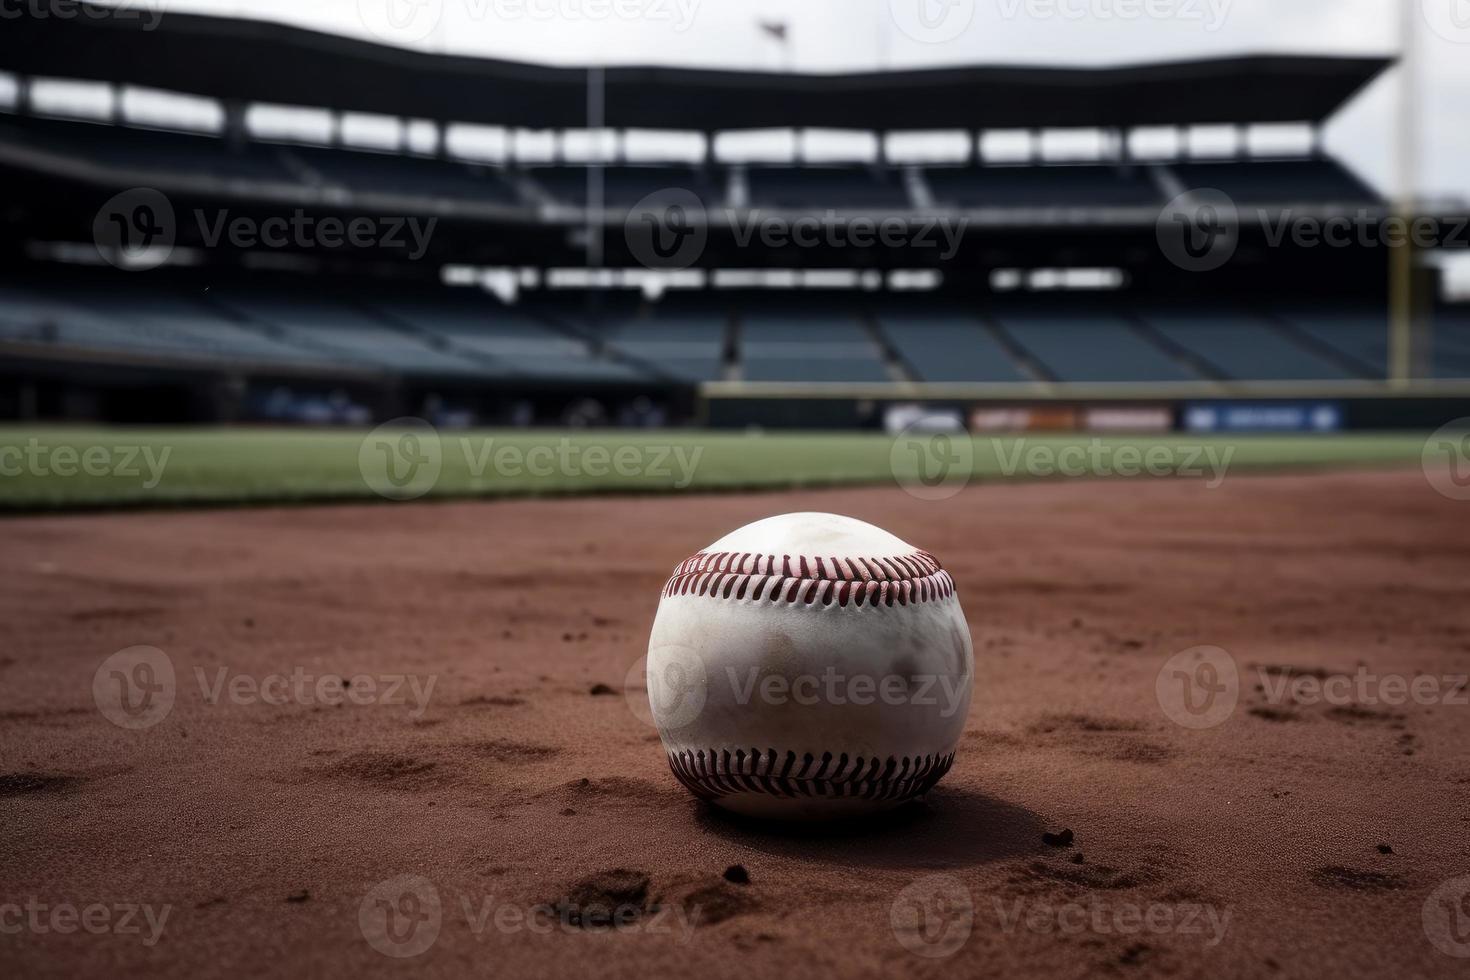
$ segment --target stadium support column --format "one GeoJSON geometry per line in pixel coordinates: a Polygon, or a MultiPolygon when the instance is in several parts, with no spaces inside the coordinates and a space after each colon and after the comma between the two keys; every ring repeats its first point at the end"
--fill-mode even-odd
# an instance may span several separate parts
{"type": "Polygon", "coordinates": [[[1412,383],[1419,367],[1419,349],[1427,347],[1418,335],[1422,329],[1416,297],[1416,261],[1413,239],[1418,139],[1417,68],[1419,4],[1405,2],[1402,14],[1396,168],[1397,182],[1394,216],[1404,230],[1390,250],[1389,267],[1389,384],[1394,387],[1405,387],[1412,383]]]}
{"type": "Polygon", "coordinates": [[[604,261],[604,175],[600,135],[605,127],[605,70],[601,65],[588,68],[587,83],[587,126],[592,144],[587,175],[586,234],[587,261],[590,281],[587,293],[589,324],[595,332],[600,328],[600,305],[598,301],[600,289],[596,282],[604,261]]]}
{"type": "Polygon", "coordinates": [[[233,152],[243,151],[247,142],[246,103],[241,100],[226,100],[223,104],[223,134],[226,145],[233,152]]]}

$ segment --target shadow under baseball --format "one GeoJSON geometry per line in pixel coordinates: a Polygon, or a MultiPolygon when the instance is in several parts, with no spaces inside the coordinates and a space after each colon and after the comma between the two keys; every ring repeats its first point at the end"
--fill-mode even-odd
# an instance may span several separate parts
{"type": "Polygon", "coordinates": [[[960,867],[983,864],[1040,851],[1044,820],[1032,810],[959,786],[939,786],[922,799],[874,816],[831,822],[792,823],[743,817],[703,802],[697,804],[693,816],[700,829],[756,851],[782,856],[876,868],[960,867]]]}

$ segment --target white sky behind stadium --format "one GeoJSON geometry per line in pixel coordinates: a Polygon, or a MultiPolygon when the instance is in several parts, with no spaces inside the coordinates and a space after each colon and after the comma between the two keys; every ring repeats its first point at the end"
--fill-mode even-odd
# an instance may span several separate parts
{"type": "MultiPolygon", "coordinates": [[[[974,63],[1107,64],[1251,53],[1389,54],[1399,51],[1404,4],[1409,4],[1418,40],[1420,131],[1417,189],[1420,194],[1470,196],[1470,0],[122,0],[142,7],[262,18],[426,49],[550,63],[658,64],[826,71],[974,63]],[[912,11],[922,2],[938,27],[928,40],[917,40],[912,11]],[[761,22],[788,24],[789,43],[785,48],[758,27],[761,22]],[[395,5],[399,28],[385,19],[389,3],[395,5]]],[[[1385,191],[1396,187],[1394,164],[1399,71],[1386,74],[1335,118],[1328,131],[1328,147],[1360,174],[1385,191]]]]}

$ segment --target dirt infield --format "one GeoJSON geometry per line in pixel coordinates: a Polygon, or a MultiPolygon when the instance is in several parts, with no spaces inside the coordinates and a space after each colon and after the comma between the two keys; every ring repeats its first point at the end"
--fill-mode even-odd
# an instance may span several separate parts
{"type": "Polygon", "coordinates": [[[0,971],[13,976],[271,974],[367,975],[410,966],[443,975],[510,976],[1001,976],[1458,975],[1470,947],[1470,857],[1470,708],[1457,679],[1470,665],[1470,506],[1438,496],[1413,472],[1230,478],[1218,489],[1165,480],[972,487],[951,500],[926,504],[895,489],[602,500],[589,499],[24,518],[0,522],[7,585],[0,593],[0,817],[0,971]],[[666,577],[678,561],[739,524],[786,510],[830,510],[872,521],[937,554],[956,579],[976,643],[977,697],[954,769],[925,802],[866,828],[795,833],[742,825],[697,805],[672,779],[636,692],[624,697],[666,577]],[[1185,696],[1202,658],[1239,676],[1239,703],[1219,718],[1185,696]],[[108,701],[118,676],[160,692],[153,701],[108,701]],[[601,909],[624,916],[620,929],[605,929],[601,909]]]}

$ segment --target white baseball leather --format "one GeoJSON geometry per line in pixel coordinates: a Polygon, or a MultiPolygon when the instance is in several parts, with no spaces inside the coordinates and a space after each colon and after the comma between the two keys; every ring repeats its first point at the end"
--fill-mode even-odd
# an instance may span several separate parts
{"type": "Polygon", "coordinates": [[[799,513],[767,518],[730,533],[680,565],[664,590],[650,640],[647,670],[653,714],[674,773],[691,791],[733,811],[759,816],[797,818],[840,816],[887,808],[924,792],[947,771],[964,727],[973,685],[973,644],[951,580],[932,556],[871,525],[835,514],[799,513]]]}

